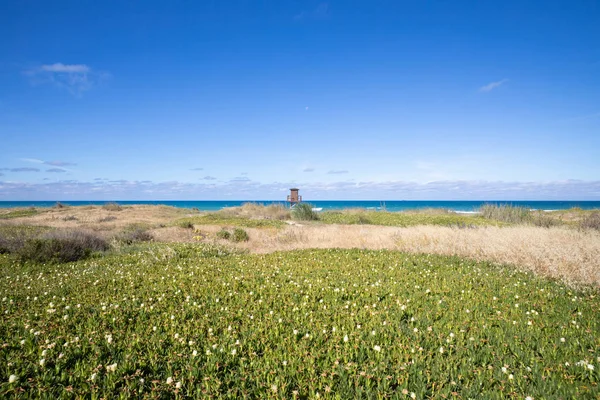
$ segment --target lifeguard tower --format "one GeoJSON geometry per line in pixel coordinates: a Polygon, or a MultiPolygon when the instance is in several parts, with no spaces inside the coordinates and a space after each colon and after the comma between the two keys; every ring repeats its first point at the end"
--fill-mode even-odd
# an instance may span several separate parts
{"type": "Polygon", "coordinates": [[[302,202],[302,196],[299,195],[299,189],[297,188],[290,188],[290,193],[287,197],[287,201],[290,203],[290,207],[294,207],[298,203],[302,202]]]}

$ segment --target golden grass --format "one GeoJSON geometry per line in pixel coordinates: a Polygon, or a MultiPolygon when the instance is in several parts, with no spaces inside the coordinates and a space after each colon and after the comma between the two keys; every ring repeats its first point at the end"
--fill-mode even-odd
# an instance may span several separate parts
{"type": "Polygon", "coordinates": [[[118,212],[106,210],[103,206],[89,206],[43,209],[43,212],[36,215],[11,219],[12,223],[45,226],[57,228],[80,228],[98,231],[115,232],[134,224],[152,226],[166,225],[175,219],[199,214],[190,210],[165,206],[138,205],[124,207],[118,212]],[[72,220],[66,217],[75,217],[72,220]]]}
{"type": "Polygon", "coordinates": [[[291,219],[291,214],[289,209],[280,204],[271,204],[266,206],[261,204],[253,203],[245,203],[241,206],[237,207],[230,207],[220,210],[216,214],[228,217],[239,217],[253,219],[263,219],[286,220],[291,219]]]}
{"type": "Polygon", "coordinates": [[[282,229],[247,229],[251,241],[236,246],[256,253],[313,248],[351,248],[399,250],[414,253],[431,253],[447,255],[456,255],[478,260],[484,260],[514,265],[537,274],[562,280],[572,285],[588,284],[600,286],[600,232],[575,230],[563,227],[545,228],[526,226],[500,227],[482,227],[470,229],[463,229],[435,226],[421,226],[402,228],[380,226],[299,224],[288,226],[282,229]]]}

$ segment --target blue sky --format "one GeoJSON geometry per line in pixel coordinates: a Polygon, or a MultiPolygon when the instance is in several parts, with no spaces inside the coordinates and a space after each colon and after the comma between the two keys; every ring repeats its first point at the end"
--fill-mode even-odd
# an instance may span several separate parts
{"type": "Polygon", "coordinates": [[[600,3],[593,1],[275,1],[16,1],[0,3],[0,173],[0,200],[161,199],[282,199],[290,186],[299,186],[306,199],[600,199],[600,3]]]}

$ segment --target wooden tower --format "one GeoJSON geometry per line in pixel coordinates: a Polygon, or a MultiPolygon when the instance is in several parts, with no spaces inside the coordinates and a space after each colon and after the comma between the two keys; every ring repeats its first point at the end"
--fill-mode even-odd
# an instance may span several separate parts
{"type": "Polygon", "coordinates": [[[287,201],[289,202],[291,207],[300,202],[302,202],[302,196],[299,195],[299,189],[297,188],[290,188],[290,193],[287,197],[287,201]]]}

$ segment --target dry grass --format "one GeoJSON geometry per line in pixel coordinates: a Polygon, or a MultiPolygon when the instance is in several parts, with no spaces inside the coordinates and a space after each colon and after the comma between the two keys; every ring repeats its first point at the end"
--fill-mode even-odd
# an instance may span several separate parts
{"type": "Polygon", "coordinates": [[[11,219],[12,223],[53,227],[58,228],[67,228],[88,229],[96,231],[103,231],[109,233],[114,233],[134,224],[142,224],[150,226],[166,225],[175,219],[199,214],[190,210],[165,206],[157,206],[138,205],[125,207],[117,213],[113,211],[106,210],[104,206],[88,206],[44,209],[44,211],[34,215],[11,219]]]}
{"type": "Polygon", "coordinates": [[[485,260],[515,265],[538,274],[562,280],[573,285],[586,284],[600,286],[600,232],[592,231],[583,231],[561,227],[545,228],[529,226],[499,227],[482,227],[471,229],[463,229],[435,226],[423,226],[400,228],[379,226],[341,225],[291,225],[283,229],[247,229],[250,236],[250,241],[236,246],[257,253],[266,253],[275,251],[312,248],[353,248],[398,250],[415,253],[430,253],[461,256],[479,260],[485,260]]]}
{"type": "Polygon", "coordinates": [[[278,204],[263,205],[255,203],[246,203],[238,207],[231,207],[218,211],[217,214],[227,217],[239,217],[253,219],[264,219],[283,220],[287,220],[291,218],[290,210],[282,205],[278,204]]]}

